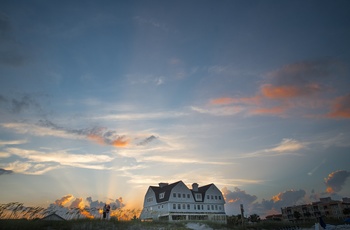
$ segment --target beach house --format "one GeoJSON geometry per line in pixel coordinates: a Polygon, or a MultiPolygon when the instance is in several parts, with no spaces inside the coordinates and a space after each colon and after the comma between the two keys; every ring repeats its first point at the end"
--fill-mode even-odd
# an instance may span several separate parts
{"type": "Polygon", "coordinates": [[[226,216],[224,207],[225,201],[221,192],[214,184],[210,184],[199,187],[198,183],[193,183],[191,189],[185,185],[182,181],[179,181],[171,184],[165,183],[159,183],[159,186],[149,186],[149,187],[145,195],[143,209],[140,216],[140,220],[166,220],[170,221],[185,220],[205,220],[226,223],[226,216]]]}

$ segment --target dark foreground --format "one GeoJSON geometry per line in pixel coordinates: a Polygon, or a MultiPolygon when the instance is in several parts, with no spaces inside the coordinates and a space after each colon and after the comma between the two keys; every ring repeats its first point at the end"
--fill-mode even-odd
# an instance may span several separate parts
{"type": "Polygon", "coordinates": [[[184,222],[168,223],[170,222],[142,222],[137,220],[129,221],[121,221],[113,220],[107,221],[92,219],[93,220],[87,219],[64,221],[48,221],[38,220],[12,219],[8,220],[0,219],[0,230],[29,230],[33,229],[38,230],[120,230],[168,230],[176,229],[183,230],[187,229],[206,230],[227,230],[231,229],[242,230],[253,230],[274,229],[281,230],[285,229],[296,230],[306,229],[308,230],[315,229],[313,222],[305,223],[301,223],[297,225],[286,222],[268,222],[262,221],[256,224],[243,226],[239,225],[221,224],[209,222],[194,223],[184,222]]]}

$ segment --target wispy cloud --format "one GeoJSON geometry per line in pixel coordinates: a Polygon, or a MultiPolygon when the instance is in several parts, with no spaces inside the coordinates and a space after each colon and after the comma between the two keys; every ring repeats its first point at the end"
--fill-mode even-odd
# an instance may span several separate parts
{"type": "Polygon", "coordinates": [[[95,119],[110,120],[145,120],[164,119],[169,119],[181,117],[188,115],[187,113],[183,112],[172,111],[168,111],[167,112],[163,112],[143,113],[135,113],[119,114],[100,116],[94,117],[95,119]]]}
{"type": "Polygon", "coordinates": [[[0,146],[13,145],[17,145],[24,144],[28,142],[27,140],[17,140],[1,141],[0,139],[0,146]]]}
{"type": "MultiPolygon", "coordinates": [[[[225,106],[229,106],[239,105],[245,113],[253,115],[271,115],[285,117],[295,114],[299,114],[308,117],[312,117],[317,116],[309,114],[318,114],[328,109],[329,103],[329,97],[328,93],[331,92],[331,88],[324,83],[325,79],[330,79],[330,77],[336,75],[342,69],[339,63],[332,61],[324,60],[326,61],[303,62],[286,65],[279,69],[266,74],[267,82],[261,84],[256,94],[249,97],[223,97],[215,98],[210,100],[211,110],[216,110],[221,109],[225,106]]],[[[347,95],[334,100],[331,111],[327,116],[323,115],[323,117],[336,118],[350,118],[349,105],[350,97],[347,95]]],[[[230,116],[235,114],[226,114],[230,116]]]]}
{"type": "Polygon", "coordinates": [[[307,147],[308,143],[304,142],[302,142],[292,139],[285,138],[278,144],[275,147],[264,149],[249,153],[245,153],[237,156],[236,158],[241,158],[262,157],[267,157],[284,155],[289,154],[297,154],[299,150],[303,149],[307,147]]]}
{"type": "Polygon", "coordinates": [[[7,170],[11,170],[17,173],[31,174],[38,175],[42,174],[54,169],[65,166],[94,169],[99,170],[106,169],[110,169],[104,164],[111,162],[115,158],[108,155],[84,154],[77,154],[68,152],[64,150],[58,151],[49,151],[45,152],[25,149],[15,148],[7,148],[5,151],[12,155],[16,156],[21,159],[16,161],[8,164],[3,167],[7,170]]]}
{"type": "Polygon", "coordinates": [[[331,105],[331,110],[329,114],[328,113],[328,117],[333,118],[350,118],[350,94],[347,94],[347,95],[339,97],[334,100],[331,105]]]}
{"type": "Polygon", "coordinates": [[[240,106],[230,106],[212,107],[208,107],[202,108],[204,107],[191,106],[190,108],[194,111],[203,114],[208,114],[216,116],[230,116],[235,115],[241,112],[242,112],[243,108],[240,106]]]}
{"type": "MultiPolygon", "coordinates": [[[[83,140],[89,140],[102,145],[109,145],[120,148],[129,146],[135,138],[127,135],[119,134],[117,131],[108,129],[103,127],[97,127],[81,129],[76,129],[63,127],[56,124],[48,120],[40,120],[39,124],[17,123],[6,123],[0,124],[2,127],[13,130],[18,133],[25,134],[29,134],[37,136],[50,136],[62,138],[66,139],[83,140]]],[[[152,134],[148,135],[142,135],[138,137],[139,143],[145,140],[144,144],[146,144],[146,140],[152,136],[152,134]],[[144,138],[141,141],[140,138],[144,138]]],[[[13,143],[19,144],[20,142],[18,141],[13,143]]],[[[1,141],[0,144],[1,147],[1,141]]]]}

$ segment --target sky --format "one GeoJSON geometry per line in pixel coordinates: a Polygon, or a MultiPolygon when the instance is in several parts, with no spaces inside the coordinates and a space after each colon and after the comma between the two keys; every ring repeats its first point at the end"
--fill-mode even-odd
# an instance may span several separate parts
{"type": "Polygon", "coordinates": [[[337,200],[350,196],[350,2],[345,0],[327,1],[290,1],[256,0],[238,1],[182,1],[12,1],[2,0],[0,7],[0,203],[21,202],[29,206],[65,205],[69,207],[87,207],[106,202],[116,202],[119,207],[142,208],[144,196],[148,188],[162,182],[172,183],[181,180],[188,186],[196,182],[199,186],[213,183],[222,191],[226,201],[225,209],[228,215],[240,214],[239,204],[244,204],[246,215],[255,214],[262,216],[280,212],[281,207],[318,201],[322,197],[331,197],[337,200]]]}

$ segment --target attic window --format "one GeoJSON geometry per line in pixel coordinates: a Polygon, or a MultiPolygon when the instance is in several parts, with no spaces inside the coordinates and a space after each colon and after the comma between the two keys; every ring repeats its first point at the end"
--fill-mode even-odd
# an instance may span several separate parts
{"type": "Polygon", "coordinates": [[[196,195],[196,200],[201,200],[202,198],[202,194],[198,193],[196,195]]]}
{"type": "Polygon", "coordinates": [[[163,199],[165,195],[165,192],[159,194],[159,199],[163,199]]]}

